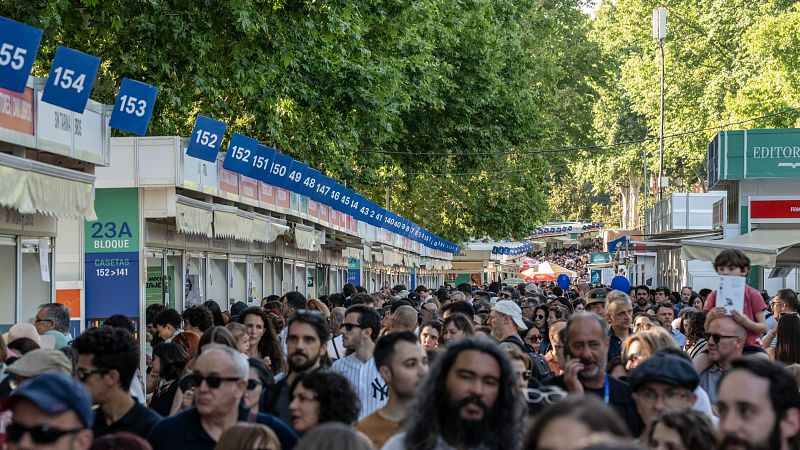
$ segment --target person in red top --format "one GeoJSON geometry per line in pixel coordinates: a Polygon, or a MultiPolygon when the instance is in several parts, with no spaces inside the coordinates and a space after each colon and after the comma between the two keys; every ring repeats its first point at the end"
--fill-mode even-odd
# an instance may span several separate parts
{"type": "MultiPolygon", "coordinates": [[[[732,318],[746,329],[747,337],[743,352],[745,354],[758,354],[768,357],[761,342],[761,337],[765,333],[767,328],[765,311],[767,307],[759,291],[746,284],[743,312],[733,311],[732,318]]],[[[750,264],[749,258],[742,251],[729,249],[719,253],[714,262],[714,267],[719,275],[740,276],[746,276],[749,270],[750,264]]],[[[716,306],[716,290],[709,294],[703,309],[708,313],[705,323],[707,329],[708,324],[716,318],[726,315],[725,308],[716,306]]]]}

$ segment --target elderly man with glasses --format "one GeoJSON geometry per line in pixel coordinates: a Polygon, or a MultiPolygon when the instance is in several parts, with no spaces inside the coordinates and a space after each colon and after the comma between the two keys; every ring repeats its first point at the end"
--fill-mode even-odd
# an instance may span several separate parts
{"type": "Polygon", "coordinates": [[[214,346],[205,350],[197,359],[192,374],[185,376],[185,382],[195,386],[195,406],[174,416],[161,420],[151,431],[148,438],[154,450],[189,448],[196,450],[213,450],[222,433],[240,422],[256,422],[267,426],[275,432],[281,443],[281,448],[292,448],[299,438],[284,422],[274,416],[262,413],[253,414],[241,403],[247,384],[249,366],[246,357],[234,349],[221,346],[214,346]]]}
{"type": "Polygon", "coordinates": [[[717,404],[717,388],[725,372],[730,370],[732,361],[742,355],[746,338],[746,329],[729,316],[722,316],[714,319],[708,324],[706,336],[708,357],[713,364],[700,374],[700,386],[708,393],[711,404],[717,404]]]}

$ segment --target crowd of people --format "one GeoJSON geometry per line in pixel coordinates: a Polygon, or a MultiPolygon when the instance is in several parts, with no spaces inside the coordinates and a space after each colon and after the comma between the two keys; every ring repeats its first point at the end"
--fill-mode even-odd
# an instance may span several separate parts
{"type": "MultiPolygon", "coordinates": [[[[298,291],[264,298],[259,306],[236,303],[224,310],[213,300],[180,312],[160,305],[149,305],[142,330],[126,316],[114,316],[74,338],[68,334],[69,312],[62,304],[43,304],[33,321],[14,325],[0,342],[0,447],[9,449],[146,450],[385,449],[389,450],[542,449],[797,449],[800,438],[800,319],[796,292],[781,289],[773,297],[747,287],[743,311],[729,312],[716,304],[716,292],[636,286],[627,293],[577,282],[565,290],[550,282],[511,286],[499,282],[482,286],[396,287],[372,294],[350,284],[340,293],[308,299],[298,291]],[[146,333],[147,347],[139,349],[137,333],[146,333]]],[[[750,262],[738,251],[724,251],[714,263],[719,274],[745,276],[750,262]]]]}

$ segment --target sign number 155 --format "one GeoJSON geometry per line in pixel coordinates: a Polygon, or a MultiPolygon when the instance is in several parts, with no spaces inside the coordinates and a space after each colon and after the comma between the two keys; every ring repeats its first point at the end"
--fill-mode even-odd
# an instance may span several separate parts
{"type": "Polygon", "coordinates": [[[25,62],[24,56],[27,54],[27,49],[20,47],[16,47],[8,43],[3,43],[0,47],[0,66],[9,66],[14,70],[19,70],[24,66],[25,62]]]}

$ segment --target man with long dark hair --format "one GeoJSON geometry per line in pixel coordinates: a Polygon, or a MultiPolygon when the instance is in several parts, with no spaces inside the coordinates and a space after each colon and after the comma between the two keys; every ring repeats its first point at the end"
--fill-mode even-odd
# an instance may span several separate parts
{"type": "Polygon", "coordinates": [[[444,354],[439,357],[418,392],[409,410],[413,412],[406,419],[401,432],[390,439],[382,449],[387,450],[428,450],[452,448],[514,450],[520,448],[522,440],[522,419],[524,414],[515,384],[516,378],[507,354],[494,343],[486,339],[476,338],[466,338],[449,346],[444,354]]]}

